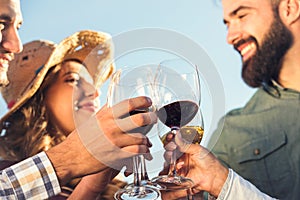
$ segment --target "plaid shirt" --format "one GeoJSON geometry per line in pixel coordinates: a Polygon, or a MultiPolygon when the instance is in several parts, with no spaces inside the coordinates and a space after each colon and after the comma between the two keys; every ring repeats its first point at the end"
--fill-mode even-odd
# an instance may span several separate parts
{"type": "Polygon", "coordinates": [[[34,156],[12,166],[7,168],[0,172],[0,199],[46,199],[57,194],[61,191],[57,177],[50,161],[44,151],[34,156]]]}

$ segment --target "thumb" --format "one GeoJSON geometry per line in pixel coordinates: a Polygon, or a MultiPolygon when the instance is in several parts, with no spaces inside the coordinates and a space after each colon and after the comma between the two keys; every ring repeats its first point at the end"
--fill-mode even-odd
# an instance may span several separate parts
{"type": "Polygon", "coordinates": [[[179,132],[181,131],[178,131],[175,136],[175,142],[177,145],[180,151],[186,153],[191,154],[195,153],[199,151],[199,146],[201,145],[193,144],[189,142],[183,138],[181,133],[179,132]]]}
{"type": "Polygon", "coordinates": [[[189,142],[183,138],[180,132],[180,130],[175,136],[175,142],[177,145],[179,150],[184,153],[193,155],[197,154],[203,156],[205,156],[210,153],[209,152],[207,149],[202,146],[198,144],[194,144],[189,142]]]}

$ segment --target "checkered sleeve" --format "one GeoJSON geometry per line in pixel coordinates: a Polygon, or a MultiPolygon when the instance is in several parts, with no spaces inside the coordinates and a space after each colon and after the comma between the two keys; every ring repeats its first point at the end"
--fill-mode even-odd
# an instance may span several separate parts
{"type": "Polygon", "coordinates": [[[61,191],[59,183],[53,167],[45,152],[40,153],[27,159],[8,168],[7,168],[0,172],[0,199],[46,199],[57,194],[61,191]]]}

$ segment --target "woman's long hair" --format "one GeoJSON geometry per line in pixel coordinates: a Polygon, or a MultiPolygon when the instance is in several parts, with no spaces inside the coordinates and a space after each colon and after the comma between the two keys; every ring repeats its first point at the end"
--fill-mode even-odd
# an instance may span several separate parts
{"type": "Polygon", "coordinates": [[[52,147],[59,143],[65,139],[65,135],[59,131],[51,122],[47,112],[44,100],[44,95],[47,90],[48,86],[56,80],[58,72],[54,73],[50,73],[53,71],[53,67],[48,73],[46,77],[41,86],[35,95],[31,98],[19,109],[15,112],[1,125],[0,129],[0,133],[4,131],[4,135],[0,137],[0,158],[7,160],[19,161],[43,151],[47,150],[52,147]]]}

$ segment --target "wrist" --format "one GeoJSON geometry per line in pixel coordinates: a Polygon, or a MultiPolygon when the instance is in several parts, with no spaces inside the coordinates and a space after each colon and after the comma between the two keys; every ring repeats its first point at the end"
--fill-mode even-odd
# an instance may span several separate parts
{"type": "Polygon", "coordinates": [[[85,171],[85,161],[82,159],[85,159],[85,151],[86,151],[85,147],[81,144],[80,139],[76,131],[72,132],[64,141],[48,150],[46,153],[54,168],[58,178],[61,185],[67,184],[70,180],[81,177],[89,173],[85,171]],[[79,151],[81,154],[81,156],[78,156],[79,151]]]}
{"type": "Polygon", "coordinates": [[[220,166],[218,172],[215,176],[215,178],[213,182],[212,191],[211,190],[210,194],[216,197],[218,197],[228,177],[229,171],[229,169],[221,164],[220,162],[219,164],[220,166]]]}
{"type": "Polygon", "coordinates": [[[54,169],[59,181],[60,185],[64,185],[70,181],[74,176],[72,173],[72,163],[68,163],[73,160],[72,159],[68,159],[66,154],[63,150],[67,148],[63,148],[64,144],[64,142],[52,148],[45,152],[47,155],[54,169]]]}

